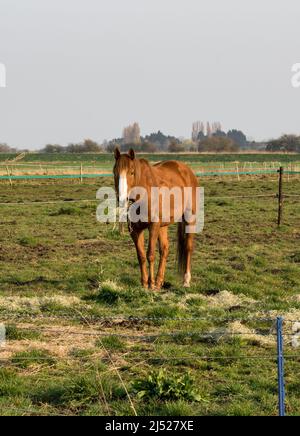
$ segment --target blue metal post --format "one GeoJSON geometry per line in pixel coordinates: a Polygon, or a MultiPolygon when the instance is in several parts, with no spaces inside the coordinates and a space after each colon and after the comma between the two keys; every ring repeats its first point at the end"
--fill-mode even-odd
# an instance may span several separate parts
{"type": "Polygon", "coordinates": [[[285,390],[284,367],[284,355],[283,332],[283,317],[278,317],[277,320],[277,341],[278,373],[278,383],[279,405],[279,416],[284,417],[285,415],[285,390]]]}

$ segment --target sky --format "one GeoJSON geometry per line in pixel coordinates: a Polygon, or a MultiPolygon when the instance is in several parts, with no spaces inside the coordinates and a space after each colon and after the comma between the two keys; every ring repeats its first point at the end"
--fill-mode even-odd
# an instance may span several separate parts
{"type": "Polygon", "coordinates": [[[0,0],[0,62],[6,66],[6,88],[0,88],[0,141],[21,148],[38,149],[48,143],[68,144],[90,138],[100,141],[121,136],[123,127],[138,120],[144,135],[159,130],[171,135],[190,137],[193,122],[197,120],[221,121],[225,129],[235,128],[243,130],[248,136],[259,141],[278,136],[283,133],[300,133],[300,89],[291,87],[292,65],[300,61],[300,0],[68,0],[0,0]]]}

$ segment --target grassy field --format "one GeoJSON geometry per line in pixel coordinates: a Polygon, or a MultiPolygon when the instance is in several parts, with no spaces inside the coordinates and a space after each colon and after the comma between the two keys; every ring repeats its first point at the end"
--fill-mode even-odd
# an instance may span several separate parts
{"type": "MultiPolygon", "coordinates": [[[[141,154],[140,157],[144,157],[154,162],[173,159],[197,163],[218,162],[271,162],[275,161],[285,163],[300,161],[300,154],[260,153],[250,153],[228,154],[219,153],[217,154],[173,154],[147,154],[145,155],[141,154]]],[[[113,154],[85,154],[57,153],[53,154],[41,153],[28,153],[19,163],[49,163],[53,162],[58,163],[82,163],[113,164],[113,154]]],[[[19,155],[15,154],[0,154],[0,162],[4,162],[7,160],[12,161],[19,155]]]]}
{"type": "MultiPolygon", "coordinates": [[[[41,176],[58,175],[75,175],[79,177],[83,174],[110,174],[114,163],[114,158],[112,154],[39,154],[29,153],[22,160],[14,162],[15,155],[0,155],[0,177],[17,176],[30,176],[37,175],[41,176]]],[[[236,172],[275,171],[281,166],[290,171],[300,171],[300,154],[261,154],[162,154],[140,155],[153,163],[164,160],[174,159],[178,161],[183,161],[189,164],[194,171],[200,174],[212,173],[236,172]]]]}
{"type": "MultiPolygon", "coordinates": [[[[184,290],[175,271],[175,229],[172,233],[172,248],[168,268],[166,288],[158,294],[140,289],[138,264],[129,235],[120,237],[111,225],[97,224],[95,217],[96,204],[94,200],[98,187],[112,184],[111,179],[84,182],[36,182],[1,184],[0,203],[90,199],[92,202],[16,206],[0,204],[0,320],[6,324],[8,340],[6,346],[0,350],[0,415],[134,415],[241,415],[275,415],[277,411],[277,377],[274,330],[271,322],[251,321],[249,317],[259,318],[281,314],[291,321],[300,319],[300,228],[299,224],[300,200],[292,197],[286,200],[284,224],[280,230],[276,227],[277,203],[274,198],[229,199],[223,197],[277,193],[277,182],[265,178],[254,180],[205,180],[200,182],[206,193],[206,223],[204,232],[198,237],[194,259],[194,279],[192,289],[184,290]],[[157,318],[186,318],[184,322],[157,318]],[[114,317],[95,322],[94,317],[114,317]],[[134,317],[124,321],[123,317],[134,317]]],[[[300,352],[286,344],[286,354],[299,356],[287,360],[287,411],[293,415],[300,415],[299,391],[300,352]]],[[[285,193],[299,194],[300,180],[285,182],[285,193]]],[[[286,323],[286,333],[290,332],[291,324],[286,323]]]]}

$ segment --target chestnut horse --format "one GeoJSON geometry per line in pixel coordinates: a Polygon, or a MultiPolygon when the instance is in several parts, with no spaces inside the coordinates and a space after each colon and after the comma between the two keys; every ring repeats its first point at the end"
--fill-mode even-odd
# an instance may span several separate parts
{"type": "MultiPolygon", "coordinates": [[[[196,189],[198,185],[196,177],[190,168],[185,164],[175,161],[160,162],[152,167],[147,160],[136,158],[135,153],[131,148],[128,154],[122,154],[118,148],[115,151],[115,164],[114,168],[115,188],[119,201],[122,198],[130,201],[130,193],[133,188],[140,187],[144,189],[148,195],[147,199],[149,208],[149,218],[143,222],[129,223],[130,233],[136,247],[138,259],[140,265],[142,286],[154,290],[160,290],[164,283],[167,260],[169,253],[169,246],[168,229],[169,225],[178,222],[178,232],[177,236],[178,244],[178,270],[184,275],[184,287],[190,287],[191,279],[191,263],[195,234],[186,232],[187,223],[185,219],[184,200],[179,206],[175,204],[175,198],[169,200],[170,214],[170,222],[163,222],[161,209],[159,213],[158,222],[152,222],[150,211],[151,207],[151,188],[180,188],[182,194],[185,188],[192,188],[193,204],[191,208],[194,216],[196,212],[196,189]],[[159,242],[160,258],[158,273],[155,279],[155,258],[157,242],[159,242]],[[144,232],[149,229],[149,246],[146,256],[144,232]],[[147,268],[147,259],[149,263],[149,275],[147,268]],[[180,217],[181,221],[175,220],[180,217]]],[[[159,196],[160,209],[164,207],[161,196],[159,196]]]]}

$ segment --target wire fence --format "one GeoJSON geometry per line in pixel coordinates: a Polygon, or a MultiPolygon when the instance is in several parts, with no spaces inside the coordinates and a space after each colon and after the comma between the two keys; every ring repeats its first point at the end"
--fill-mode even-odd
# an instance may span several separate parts
{"type": "MultiPolygon", "coordinates": [[[[278,193],[273,193],[242,195],[212,196],[205,196],[206,201],[214,201],[231,200],[236,201],[240,200],[269,199],[278,199],[278,206],[277,223],[279,227],[283,224],[283,219],[284,201],[289,200],[298,201],[300,198],[300,194],[294,193],[285,193],[284,191],[283,176],[289,174],[299,174],[295,171],[285,171],[283,167],[278,170],[269,170],[274,174],[279,174],[278,193]]],[[[18,207],[22,206],[26,207],[47,205],[70,204],[79,204],[81,203],[86,204],[99,203],[99,200],[95,199],[55,199],[57,200],[38,201],[16,202],[0,202],[0,207],[18,207]]],[[[125,233],[122,224],[120,227],[120,233],[125,233]]],[[[108,177],[111,175],[97,175],[100,177],[108,177]]],[[[71,175],[67,175],[63,177],[71,178],[71,175]]],[[[60,178],[62,176],[52,176],[60,178]]],[[[11,176],[2,176],[8,178],[11,176]]],[[[37,177],[45,177],[43,176],[34,176],[37,177]]],[[[16,176],[20,178],[24,176],[16,176]]],[[[31,177],[30,175],[25,177],[31,177]]]]}
{"type": "MultiPolygon", "coordinates": [[[[117,316],[70,316],[47,314],[35,314],[0,312],[0,321],[8,327],[18,319],[20,330],[27,331],[33,330],[43,334],[54,335],[57,341],[59,337],[67,335],[71,343],[73,336],[83,337],[90,336],[98,340],[103,348],[104,353],[94,351],[87,354],[62,356],[53,355],[41,356],[18,354],[7,357],[2,357],[0,347],[0,367],[10,367],[22,368],[21,364],[30,365],[41,365],[51,370],[60,361],[72,364],[73,361],[89,363],[99,362],[103,359],[108,359],[112,366],[111,371],[115,371],[125,384],[120,371],[124,366],[146,364],[152,365],[161,364],[177,365],[205,361],[209,362],[268,361],[277,365],[278,379],[277,383],[278,395],[278,410],[279,416],[286,416],[286,394],[285,361],[300,361],[300,353],[291,352],[290,345],[292,344],[295,351],[298,347],[298,340],[300,336],[300,322],[289,319],[285,320],[281,317],[267,316],[258,317],[252,316],[239,319],[243,322],[257,323],[260,327],[252,328],[250,332],[243,330],[218,332],[218,338],[212,328],[202,331],[197,327],[193,328],[189,325],[189,331],[182,330],[174,331],[169,324],[168,331],[151,332],[135,334],[128,334],[109,330],[103,331],[102,325],[113,321],[134,322],[149,322],[155,325],[159,321],[165,323],[181,323],[182,327],[188,322],[211,321],[228,325],[238,319],[233,317],[221,318],[210,316],[177,317],[117,316]],[[106,337],[115,337],[132,341],[152,342],[156,344],[159,339],[166,340],[170,337],[176,344],[179,339],[186,338],[192,339],[193,353],[187,353],[178,348],[179,355],[176,351],[169,355],[155,355],[150,357],[147,352],[138,356],[128,353],[121,358],[126,361],[119,365],[118,357],[106,349],[102,341],[106,337]],[[229,352],[220,354],[214,352],[214,346],[221,344],[224,338],[229,339],[239,337],[246,339],[255,337],[272,339],[268,346],[264,346],[260,353],[253,353],[254,348],[251,344],[235,345],[234,354],[229,352]],[[58,328],[51,325],[47,326],[42,325],[27,326],[23,323],[29,319],[36,320],[58,320],[81,321],[84,327],[82,331],[72,330],[72,326],[58,328]],[[197,350],[198,340],[210,342],[210,352],[203,353],[202,349],[197,350]],[[263,331],[260,323],[268,323],[268,328],[263,331]],[[285,352],[284,346],[289,347],[289,352],[285,352]],[[291,344],[290,337],[294,339],[291,344]]],[[[34,414],[39,411],[30,409],[24,409],[23,413],[34,414]]],[[[135,410],[130,394],[126,387],[133,409],[135,410]]],[[[8,336],[7,343],[11,341],[8,336]]],[[[7,350],[4,346],[2,352],[7,350]]]]}
{"type": "MultiPolygon", "coordinates": [[[[26,180],[30,180],[71,179],[87,179],[108,178],[112,178],[114,174],[110,173],[92,173],[86,174],[46,174],[16,175],[1,175],[0,180],[9,181],[26,180]]],[[[201,172],[197,172],[194,174],[198,177],[202,177],[235,176],[237,177],[242,176],[255,176],[272,175],[276,175],[278,171],[276,170],[260,170],[258,171],[237,171],[201,172]]],[[[300,175],[300,171],[286,171],[285,174],[290,176],[295,175],[300,175]]]]}
{"type": "MultiPolygon", "coordinates": [[[[285,360],[300,360],[300,355],[291,351],[285,353],[284,346],[296,348],[298,344],[298,330],[292,327],[300,323],[293,320],[284,320],[280,317],[275,319],[274,315],[264,314],[260,317],[254,314],[243,318],[233,317],[196,316],[182,317],[122,316],[118,315],[110,316],[81,315],[73,316],[58,314],[51,314],[13,313],[9,311],[0,311],[0,320],[6,324],[16,323],[25,331],[31,331],[32,327],[26,327],[26,322],[33,321],[63,321],[79,323],[86,328],[81,331],[73,331],[70,325],[67,331],[69,336],[74,337],[86,338],[90,337],[101,342],[106,336],[129,340],[135,342],[156,343],[167,340],[178,341],[184,337],[195,343],[202,341],[217,344],[225,338],[229,339],[238,338],[253,338],[270,339],[271,348],[260,354],[247,354],[244,350],[249,350],[248,346],[240,346],[241,353],[224,355],[220,356],[213,353],[213,347],[210,355],[195,352],[191,355],[183,354],[173,356],[144,356],[131,358],[127,355],[126,362],[132,364],[141,362],[156,363],[170,363],[210,361],[268,361],[277,363],[278,379],[278,408],[280,416],[285,416],[285,360]],[[146,324],[148,328],[153,327],[160,328],[160,332],[154,331],[125,332],[115,330],[119,327],[146,324]],[[229,330],[226,325],[234,322],[247,323],[245,322],[265,324],[257,328],[249,327],[250,331],[229,330]],[[204,330],[198,326],[192,329],[190,323],[201,322],[207,323],[207,321],[217,323],[217,328],[210,330],[204,330]],[[188,330],[176,329],[163,325],[166,323],[175,323],[183,325],[188,330]],[[104,330],[107,326],[114,327],[114,331],[104,330]]],[[[77,360],[81,361],[83,357],[69,356],[65,357],[59,356],[44,357],[25,356],[1,357],[1,347],[0,350],[0,367],[11,366],[19,367],[19,362],[36,362],[53,368],[53,362],[77,360]]],[[[51,201],[17,202],[1,202],[0,206],[32,206],[79,203],[95,203],[100,201],[95,199],[58,199],[51,201]]],[[[268,194],[225,196],[220,197],[212,196],[206,198],[211,201],[230,199],[236,200],[262,198],[277,199],[279,194],[268,194]]],[[[66,335],[66,328],[35,326],[33,327],[42,334],[61,336],[66,335]]],[[[106,357],[112,362],[114,371],[121,377],[113,354],[106,351],[106,357]]],[[[0,180],[14,180],[13,177],[24,181],[32,176],[14,176],[8,175],[0,176],[0,180]]],[[[71,174],[62,176],[37,175],[33,178],[74,178],[71,174]]],[[[101,360],[101,355],[96,353],[84,357],[92,362],[101,360]]],[[[284,194],[284,198],[298,199],[300,195],[295,193],[284,194]]],[[[85,177],[111,177],[111,174],[90,174],[85,177]]],[[[23,414],[36,414],[40,412],[29,409],[23,409],[23,414]]],[[[278,174],[278,170],[269,170],[267,174],[278,174]]],[[[300,174],[296,171],[289,171],[284,174],[300,174]]],[[[213,174],[216,175],[229,175],[225,173],[213,174]]],[[[239,174],[251,174],[247,171],[239,174]]],[[[75,176],[84,178],[83,174],[75,176]]],[[[210,171],[206,176],[212,175],[210,171]]]]}
{"type": "MultiPolygon", "coordinates": [[[[40,163],[36,164],[0,164],[0,180],[9,181],[27,180],[60,179],[79,179],[82,181],[85,179],[110,178],[114,176],[109,169],[110,163],[106,170],[103,167],[95,165],[85,165],[82,163],[78,165],[52,164],[44,164],[40,163]]],[[[254,176],[275,175],[282,164],[279,162],[266,162],[262,163],[256,162],[228,162],[210,163],[195,165],[192,161],[187,163],[194,169],[196,177],[225,177],[232,176],[237,177],[239,181],[241,176],[254,176]]],[[[285,174],[289,177],[295,175],[300,175],[300,161],[293,163],[287,163],[285,174]]]]}
{"type": "MultiPolygon", "coordinates": [[[[95,199],[59,199],[57,200],[40,201],[16,202],[0,202],[0,206],[13,206],[17,207],[22,206],[34,206],[51,205],[64,204],[95,203],[99,203],[99,200],[95,199]]],[[[220,196],[206,196],[205,199],[210,201],[229,200],[237,200],[262,198],[271,199],[277,199],[279,194],[268,194],[246,195],[220,196]]],[[[296,198],[294,199],[300,198],[300,194],[284,194],[284,198],[296,198]]]]}

